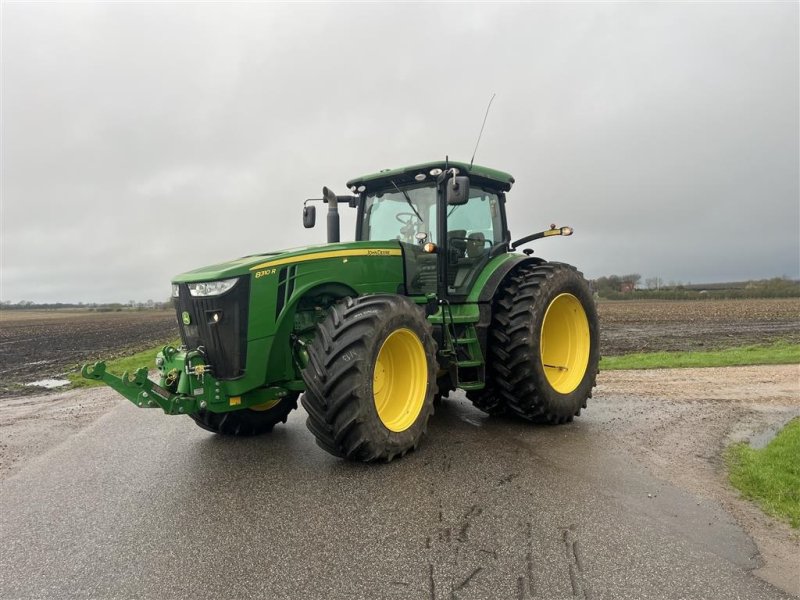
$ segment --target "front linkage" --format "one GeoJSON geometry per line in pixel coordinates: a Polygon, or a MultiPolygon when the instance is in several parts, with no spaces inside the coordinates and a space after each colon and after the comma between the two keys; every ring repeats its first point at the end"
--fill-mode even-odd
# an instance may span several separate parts
{"type": "Polygon", "coordinates": [[[218,402],[221,400],[220,383],[209,374],[210,368],[206,363],[201,352],[197,350],[188,351],[184,348],[178,349],[169,345],[164,347],[157,355],[156,364],[161,375],[160,386],[148,379],[148,369],[144,367],[137,369],[131,379],[127,371],[120,377],[106,371],[106,362],[98,362],[93,365],[85,364],[81,370],[84,378],[102,381],[137,406],[143,408],[161,408],[165,413],[173,415],[194,413],[208,405],[206,398],[212,398],[218,402]]]}

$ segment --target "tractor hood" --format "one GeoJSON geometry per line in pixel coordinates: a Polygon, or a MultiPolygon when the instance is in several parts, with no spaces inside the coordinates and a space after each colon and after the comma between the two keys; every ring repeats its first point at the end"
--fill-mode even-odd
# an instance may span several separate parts
{"type": "Polygon", "coordinates": [[[259,272],[264,269],[289,264],[332,258],[346,258],[350,256],[401,256],[400,242],[386,241],[369,241],[318,245],[295,248],[246,256],[226,262],[200,268],[173,277],[173,283],[188,283],[220,280],[259,272]]]}

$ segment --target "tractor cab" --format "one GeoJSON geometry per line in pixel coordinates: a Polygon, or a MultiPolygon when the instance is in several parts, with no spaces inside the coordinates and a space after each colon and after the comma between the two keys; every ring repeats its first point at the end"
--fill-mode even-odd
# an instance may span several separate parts
{"type": "Polygon", "coordinates": [[[355,241],[397,241],[401,245],[405,262],[407,295],[426,295],[434,293],[457,302],[466,298],[479,274],[491,258],[507,251],[510,239],[505,216],[505,194],[515,181],[512,176],[503,172],[459,162],[438,161],[392,170],[387,170],[353,179],[346,186],[358,196],[339,197],[358,209],[355,241]]]}
{"type": "Polygon", "coordinates": [[[433,182],[398,189],[388,188],[366,193],[358,218],[357,241],[398,240],[403,248],[406,262],[407,294],[412,295],[432,293],[437,291],[437,265],[439,252],[444,256],[447,273],[447,295],[466,296],[479,271],[487,264],[493,248],[497,251],[506,248],[505,223],[500,191],[470,186],[466,203],[447,206],[445,236],[440,236],[437,205],[438,187],[433,182]]]}

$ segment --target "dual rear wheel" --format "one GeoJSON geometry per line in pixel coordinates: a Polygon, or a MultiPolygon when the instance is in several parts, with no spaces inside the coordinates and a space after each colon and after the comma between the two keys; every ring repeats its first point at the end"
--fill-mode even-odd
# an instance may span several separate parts
{"type": "Polygon", "coordinates": [[[519,267],[503,283],[495,296],[492,321],[487,338],[487,384],[484,390],[468,393],[469,397],[478,408],[490,414],[512,414],[534,422],[556,424],[570,421],[585,407],[595,385],[599,362],[598,323],[595,305],[588,284],[575,268],[565,263],[544,263],[519,267]]]}

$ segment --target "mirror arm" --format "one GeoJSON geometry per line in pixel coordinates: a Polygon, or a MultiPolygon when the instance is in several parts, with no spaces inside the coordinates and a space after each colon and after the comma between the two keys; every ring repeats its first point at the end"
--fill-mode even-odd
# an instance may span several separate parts
{"type": "Polygon", "coordinates": [[[540,238],[555,236],[571,236],[574,230],[570,227],[562,227],[558,228],[552,224],[550,229],[532,234],[519,239],[511,243],[511,249],[513,250],[522,245],[540,238]]]}
{"type": "MultiPolygon", "coordinates": [[[[347,203],[349,207],[353,208],[357,208],[359,202],[361,198],[358,196],[354,196],[338,195],[335,196],[337,204],[339,202],[347,203]]],[[[328,198],[313,198],[304,200],[303,206],[305,207],[309,202],[319,202],[328,203],[328,198]]]]}

